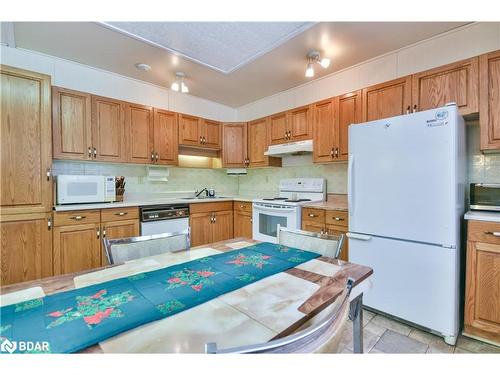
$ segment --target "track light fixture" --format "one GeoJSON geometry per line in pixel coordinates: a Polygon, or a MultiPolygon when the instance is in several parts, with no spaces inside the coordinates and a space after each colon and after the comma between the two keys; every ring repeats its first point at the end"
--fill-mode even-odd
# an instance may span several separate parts
{"type": "Polygon", "coordinates": [[[182,72],[177,72],[175,73],[176,77],[175,81],[171,84],[171,89],[174,91],[184,93],[188,93],[189,91],[188,87],[187,86],[184,81],[184,79],[186,75],[182,72]]]}
{"type": "Polygon", "coordinates": [[[329,67],[330,63],[330,59],[325,57],[321,58],[320,57],[320,53],[317,51],[310,51],[307,55],[308,62],[307,67],[305,73],[305,77],[314,77],[315,72],[314,71],[314,63],[318,63],[320,65],[325,69],[329,67]]]}

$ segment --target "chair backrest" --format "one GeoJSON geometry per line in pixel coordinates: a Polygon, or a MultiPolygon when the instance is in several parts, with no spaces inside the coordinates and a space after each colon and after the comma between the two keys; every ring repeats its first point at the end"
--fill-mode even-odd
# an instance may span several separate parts
{"type": "Polygon", "coordinates": [[[349,305],[349,296],[354,282],[350,277],[343,292],[328,309],[328,314],[316,324],[285,337],[265,343],[226,349],[218,349],[216,343],[207,343],[204,351],[208,354],[240,354],[263,353],[334,353],[338,352],[341,339],[346,327],[348,319],[349,305]]]}
{"type": "Polygon", "coordinates": [[[190,246],[190,231],[189,228],[181,232],[167,233],[147,236],[123,238],[119,239],[104,239],[103,241],[106,254],[109,264],[116,264],[131,260],[160,254],[175,251],[188,249],[190,246]]]}
{"type": "Polygon", "coordinates": [[[338,258],[342,249],[344,242],[344,235],[342,234],[338,236],[334,235],[329,235],[306,231],[286,228],[282,227],[278,224],[277,231],[277,240],[278,244],[318,253],[324,256],[332,258],[338,258]]]}

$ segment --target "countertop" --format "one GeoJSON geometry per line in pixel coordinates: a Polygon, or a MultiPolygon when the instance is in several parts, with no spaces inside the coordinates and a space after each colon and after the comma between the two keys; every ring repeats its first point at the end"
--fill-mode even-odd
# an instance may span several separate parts
{"type": "Polygon", "coordinates": [[[482,211],[468,211],[463,217],[467,220],[473,220],[484,221],[495,222],[500,223],[500,212],[482,211]]]}
{"type": "Polygon", "coordinates": [[[326,201],[321,201],[323,202],[318,202],[314,203],[304,204],[303,207],[310,208],[324,209],[331,210],[335,210],[346,211],[348,210],[347,206],[342,204],[338,202],[326,201]]]}
{"type": "Polygon", "coordinates": [[[212,202],[237,201],[243,201],[250,202],[254,199],[253,197],[239,196],[223,196],[225,197],[200,199],[187,199],[176,197],[165,197],[161,198],[155,197],[134,197],[130,199],[125,199],[121,202],[105,203],[76,204],[60,205],[55,205],[53,210],[58,211],[88,210],[101,209],[142,206],[166,204],[182,204],[180,203],[190,204],[212,202]]]}

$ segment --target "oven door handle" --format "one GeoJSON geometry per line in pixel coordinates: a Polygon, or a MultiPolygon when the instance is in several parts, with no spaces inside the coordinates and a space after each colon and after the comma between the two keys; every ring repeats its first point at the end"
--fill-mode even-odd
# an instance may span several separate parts
{"type": "Polygon", "coordinates": [[[256,204],[255,204],[253,208],[256,211],[271,213],[291,213],[295,211],[295,209],[294,207],[288,208],[283,208],[271,207],[263,206],[256,204]]]}

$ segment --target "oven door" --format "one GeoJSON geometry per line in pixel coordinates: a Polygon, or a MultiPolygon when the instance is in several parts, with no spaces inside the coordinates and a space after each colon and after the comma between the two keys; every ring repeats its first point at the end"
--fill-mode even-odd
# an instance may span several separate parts
{"type": "Polygon", "coordinates": [[[252,231],[253,239],[261,241],[276,243],[277,241],[277,225],[293,229],[297,229],[299,224],[298,216],[300,218],[300,207],[282,206],[284,205],[273,204],[253,203],[253,226],[252,231]]]}
{"type": "Polygon", "coordinates": [[[474,210],[500,211],[500,184],[494,184],[472,183],[470,186],[470,208],[474,210]]]}

